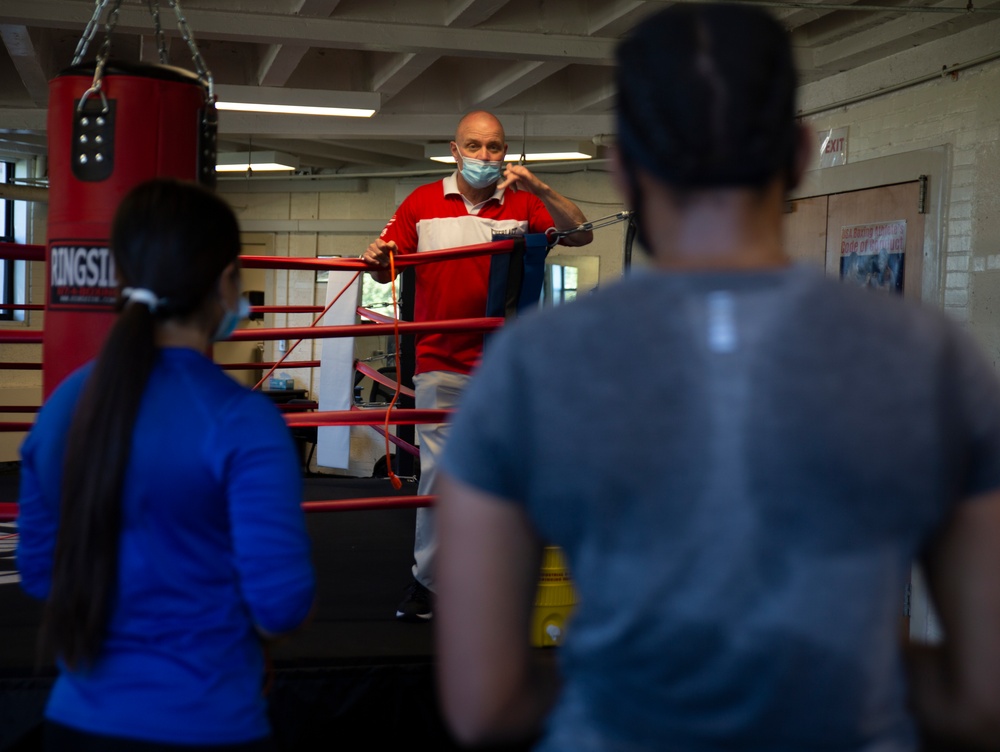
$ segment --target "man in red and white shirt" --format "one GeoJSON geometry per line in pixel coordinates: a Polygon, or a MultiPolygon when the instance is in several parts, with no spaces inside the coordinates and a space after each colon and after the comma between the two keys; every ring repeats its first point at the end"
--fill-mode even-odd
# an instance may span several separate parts
{"type": "MultiPolygon", "coordinates": [[[[546,185],[523,165],[504,164],[507,148],[502,123],[489,112],[479,111],[467,114],[459,123],[450,148],[458,166],[456,172],[440,181],[419,187],[405,199],[378,238],[361,256],[372,267],[371,274],[380,282],[390,281],[389,253],[406,254],[491,242],[495,233],[520,234],[571,229],[587,221],[579,207],[546,185]]],[[[484,317],[487,298],[490,256],[479,257],[415,266],[415,321],[484,317]]],[[[481,361],[483,334],[423,334],[416,339],[415,402],[417,409],[453,408],[473,371],[481,361]]],[[[395,614],[400,620],[425,621],[432,617],[433,561],[436,546],[433,510],[418,508],[414,552],[413,581],[395,614]]],[[[418,494],[431,493],[436,459],[440,455],[448,430],[447,424],[417,426],[421,450],[421,476],[418,494]]],[[[592,232],[577,232],[562,238],[563,245],[578,246],[592,242],[592,232]]]]}

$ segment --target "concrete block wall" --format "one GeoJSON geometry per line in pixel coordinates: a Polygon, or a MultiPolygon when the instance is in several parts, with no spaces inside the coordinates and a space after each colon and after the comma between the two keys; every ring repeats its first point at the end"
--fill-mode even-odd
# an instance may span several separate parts
{"type": "Polygon", "coordinates": [[[849,163],[939,146],[948,146],[950,157],[946,190],[942,264],[944,275],[940,305],[948,314],[965,323],[1000,371],[1000,97],[994,95],[1000,85],[1000,60],[912,87],[811,117],[807,122],[812,130],[849,126],[849,163]]]}

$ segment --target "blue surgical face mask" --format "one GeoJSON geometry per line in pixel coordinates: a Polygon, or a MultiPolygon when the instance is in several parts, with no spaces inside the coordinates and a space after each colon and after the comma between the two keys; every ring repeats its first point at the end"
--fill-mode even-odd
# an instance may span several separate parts
{"type": "Polygon", "coordinates": [[[250,306],[249,301],[246,296],[241,295],[238,300],[237,311],[226,308],[222,317],[212,338],[213,341],[217,342],[225,340],[229,338],[235,330],[239,322],[248,318],[250,313],[250,306]]]}
{"type": "Polygon", "coordinates": [[[504,161],[486,161],[462,156],[462,162],[461,173],[466,182],[472,187],[478,189],[486,188],[499,180],[504,161]]]}

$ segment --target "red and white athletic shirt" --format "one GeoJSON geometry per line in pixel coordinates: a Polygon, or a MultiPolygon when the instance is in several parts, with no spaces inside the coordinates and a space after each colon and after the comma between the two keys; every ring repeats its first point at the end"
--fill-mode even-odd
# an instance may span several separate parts
{"type": "MultiPolygon", "coordinates": [[[[380,235],[382,240],[395,242],[400,254],[439,250],[491,242],[495,232],[518,234],[544,232],[553,226],[553,220],[541,200],[526,191],[498,191],[471,213],[458,189],[455,174],[444,179],[418,188],[405,199],[380,235]]],[[[486,309],[490,255],[415,266],[416,284],[414,306],[414,320],[425,321],[483,317],[486,309]]],[[[416,337],[416,372],[445,371],[469,374],[480,362],[484,335],[476,333],[426,334],[416,337]]]]}

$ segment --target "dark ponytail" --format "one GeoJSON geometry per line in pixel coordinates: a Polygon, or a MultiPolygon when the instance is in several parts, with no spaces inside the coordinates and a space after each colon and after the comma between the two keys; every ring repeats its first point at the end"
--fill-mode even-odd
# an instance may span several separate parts
{"type": "Polygon", "coordinates": [[[239,230],[234,214],[223,201],[197,185],[158,179],[135,188],[121,203],[113,225],[110,241],[121,286],[151,290],[159,303],[126,302],[85,384],[69,430],[63,470],[60,524],[50,593],[44,614],[40,645],[43,655],[56,655],[69,667],[92,664],[99,654],[116,595],[124,481],[129,461],[133,432],[146,386],[157,358],[156,325],[159,320],[197,316],[215,290],[221,272],[239,253],[239,230]]]}

